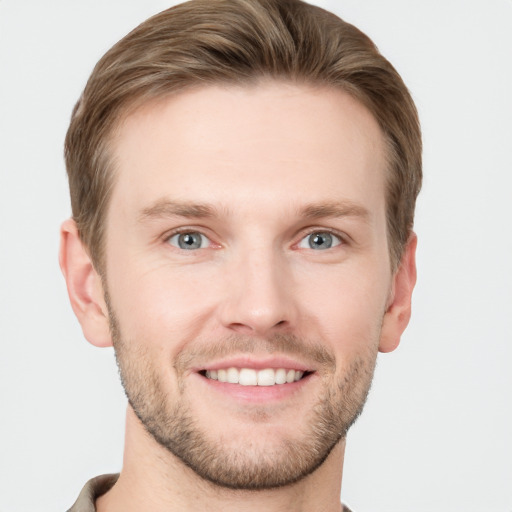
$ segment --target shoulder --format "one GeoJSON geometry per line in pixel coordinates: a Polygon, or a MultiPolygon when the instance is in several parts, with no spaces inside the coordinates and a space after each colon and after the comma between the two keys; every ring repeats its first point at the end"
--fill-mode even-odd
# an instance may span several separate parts
{"type": "Polygon", "coordinates": [[[67,512],[95,512],[95,499],[110,490],[116,482],[120,474],[106,474],[91,479],[85,484],[76,501],[73,505],[67,512]]]}

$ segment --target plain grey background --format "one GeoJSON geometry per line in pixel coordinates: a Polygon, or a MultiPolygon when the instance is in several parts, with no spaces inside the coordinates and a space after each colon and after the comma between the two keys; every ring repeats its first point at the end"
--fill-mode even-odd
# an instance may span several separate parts
{"type": "MultiPolygon", "coordinates": [[[[416,100],[423,126],[425,183],[418,205],[417,218],[419,279],[414,298],[413,319],[397,352],[380,356],[374,385],[366,410],[349,435],[342,494],[343,500],[358,512],[397,512],[512,511],[512,227],[512,0],[438,0],[328,0],[318,2],[367,32],[400,72],[416,100]]],[[[0,512],[67,510],[88,477],[121,469],[125,402],[111,350],[88,346],[72,313],[57,262],[59,223],[71,214],[61,148],[71,110],[95,62],[114,42],[147,17],[173,4],[159,0],[88,0],[0,0],[0,512]]]]}

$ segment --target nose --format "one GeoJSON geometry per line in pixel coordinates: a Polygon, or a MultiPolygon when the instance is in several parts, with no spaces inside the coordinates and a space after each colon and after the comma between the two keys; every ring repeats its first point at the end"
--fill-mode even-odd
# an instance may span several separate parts
{"type": "Polygon", "coordinates": [[[232,263],[227,271],[228,276],[225,283],[225,294],[223,302],[220,306],[220,319],[223,326],[237,333],[258,336],[268,335],[277,332],[283,332],[291,330],[296,324],[298,316],[297,304],[294,295],[294,282],[291,271],[284,255],[272,250],[255,250],[239,257],[232,263]]]}

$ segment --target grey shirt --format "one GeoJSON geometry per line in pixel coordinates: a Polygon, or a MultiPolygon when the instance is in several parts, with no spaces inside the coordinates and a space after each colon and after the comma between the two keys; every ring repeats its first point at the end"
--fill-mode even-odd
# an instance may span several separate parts
{"type": "Polygon", "coordinates": [[[119,474],[106,474],[93,478],[87,482],[74,504],[67,512],[96,512],[95,502],[98,497],[110,490],[117,481],[119,474]]]}
{"type": "MultiPolygon", "coordinates": [[[[67,512],[96,512],[95,502],[97,498],[111,489],[116,482],[120,474],[106,474],[94,478],[88,481],[82,490],[75,503],[67,512]]],[[[343,508],[343,512],[352,512],[345,505],[343,508]]]]}

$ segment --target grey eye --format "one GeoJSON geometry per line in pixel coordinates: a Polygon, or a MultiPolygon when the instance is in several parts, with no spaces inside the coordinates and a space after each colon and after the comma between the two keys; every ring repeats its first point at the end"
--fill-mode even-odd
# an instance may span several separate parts
{"type": "Polygon", "coordinates": [[[209,244],[208,238],[200,233],[196,232],[185,232],[176,234],[170,237],[168,241],[173,246],[183,250],[195,250],[207,247],[209,244]]]}
{"type": "Polygon", "coordinates": [[[341,239],[337,236],[332,233],[328,232],[318,231],[319,232],[314,232],[305,237],[299,244],[299,248],[304,248],[316,250],[326,250],[341,244],[341,239]]]}

